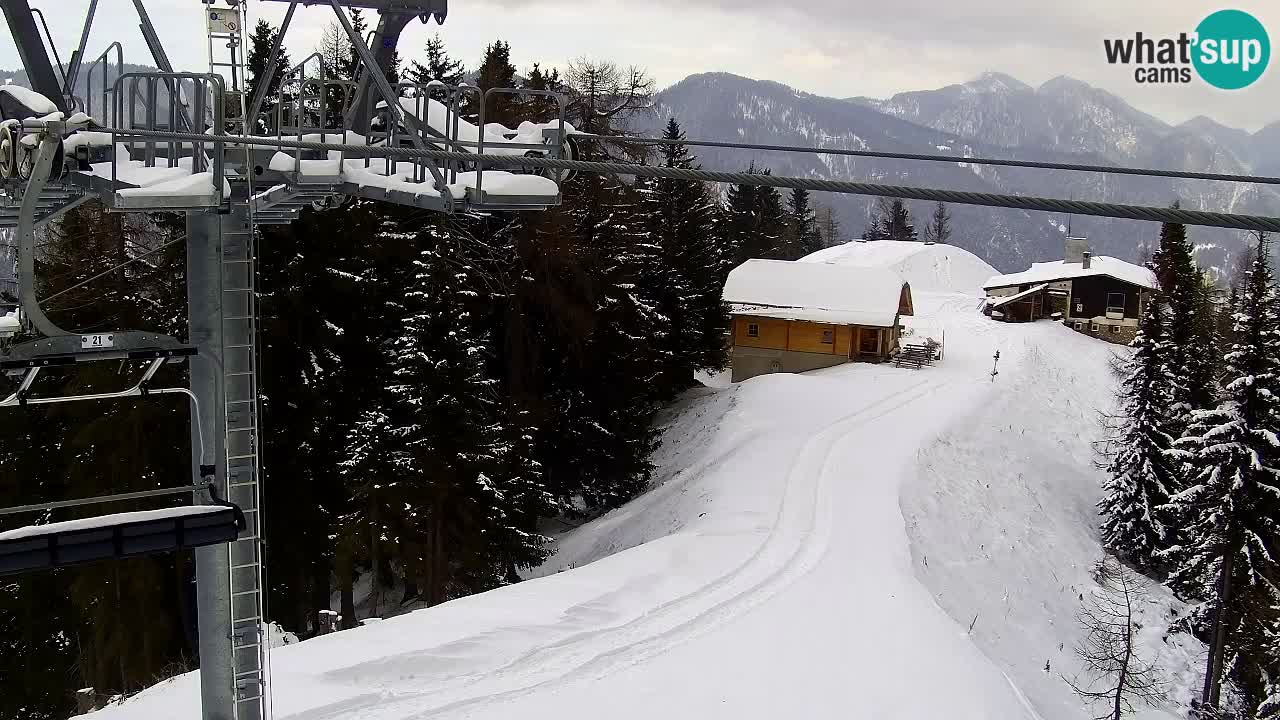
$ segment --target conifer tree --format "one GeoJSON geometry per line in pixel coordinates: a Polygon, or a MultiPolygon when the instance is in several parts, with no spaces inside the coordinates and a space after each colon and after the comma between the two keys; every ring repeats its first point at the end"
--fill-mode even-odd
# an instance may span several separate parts
{"type": "Polygon", "coordinates": [[[911,222],[909,212],[901,199],[897,198],[890,199],[882,198],[878,201],[876,213],[872,217],[864,233],[864,239],[872,240],[914,241],[918,239],[916,230],[911,222]]]}
{"type": "Polygon", "coordinates": [[[807,190],[798,188],[792,190],[787,206],[786,215],[787,228],[784,245],[778,259],[797,260],[822,248],[822,239],[817,227],[815,214],[810,205],[810,197],[807,190]]]}
{"type": "Polygon", "coordinates": [[[950,214],[945,204],[939,200],[924,232],[924,242],[929,243],[946,244],[951,237],[950,214]]]}
{"type": "MultiPolygon", "coordinates": [[[[731,185],[727,193],[721,224],[725,245],[732,250],[735,265],[752,258],[778,258],[782,253],[786,230],[786,215],[780,195],[776,188],[747,184],[731,185]]],[[[758,169],[753,164],[745,171],[750,174],[771,174],[770,169],[758,169]]]]}
{"type": "Polygon", "coordinates": [[[1259,237],[1258,254],[1244,285],[1234,328],[1236,339],[1226,358],[1224,396],[1214,409],[1195,411],[1186,435],[1175,443],[1175,455],[1187,464],[1189,486],[1170,499],[1170,511],[1181,521],[1178,541],[1163,555],[1174,565],[1169,584],[1183,597],[1199,602],[1192,618],[1208,628],[1209,656],[1201,702],[1212,709],[1219,706],[1221,679],[1228,675],[1259,695],[1257,659],[1265,651],[1255,646],[1265,638],[1276,604],[1275,577],[1279,577],[1280,519],[1280,402],[1280,332],[1275,285],[1268,262],[1268,242],[1264,234],[1259,237]]]}
{"type": "Polygon", "coordinates": [[[452,58],[448,55],[442,38],[437,31],[427,42],[425,47],[426,57],[426,63],[413,62],[408,70],[407,75],[414,83],[423,84],[433,81],[438,81],[451,86],[456,86],[462,83],[465,77],[465,68],[462,62],[452,58]]]}
{"type": "Polygon", "coordinates": [[[918,237],[910,218],[910,214],[901,199],[894,198],[887,213],[884,217],[881,230],[886,239],[897,241],[916,241],[918,237]]]}
{"type": "Polygon", "coordinates": [[[1196,266],[1184,224],[1164,223],[1161,229],[1159,249],[1153,254],[1152,265],[1159,285],[1170,306],[1169,318],[1170,368],[1178,382],[1172,402],[1169,432],[1180,435],[1191,411],[1209,407],[1215,399],[1211,358],[1216,355],[1216,344],[1214,340],[1211,297],[1204,279],[1196,266]]]}
{"type": "MultiPolygon", "coordinates": [[[[666,394],[660,377],[672,361],[670,321],[662,314],[651,291],[669,271],[663,266],[660,248],[644,233],[638,202],[622,184],[593,175],[581,175],[570,182],[577,199],[570,205],[575,241],[590,258],[589,271],[595,279],[588,290],[596,311],[587,346],[592,361],[576,370],[577,380],[566,389],[564,408],[577,408],[563,426],[586,451],[578,451],[579,472],[588,483],[581,493],[590,508],[611,508],[632,497],[647,482],[654,435],[647,423],[666,394]]],[[[560,472],[569,472],[571,468],[559,465],[560,472]]]]}
{"type": "MultiPolygon", "coordinates": [[[[511,88],[516,86],[515,76],[516,70],[510,59],[510,44],[501,40],[497,40],[487,46],[482,60],[477,70],[476,83],[482,91],[494,88],[511,88]]],[[[496,122],[511,127],[518,124],[517,99],[510,95],[496,94],[489,98],[485,110],[485,124],[496,122]]]]}
{"type": "MultiPolygon", "coordinates": [[[[522,101],[522,117],[532,122],[548,122],[554,120],[558,115],[558,108],[556,103],[553,99],[543,96],[529,96],[522,101]]],[[[530,90],[560,92],[564,89],[557,69],[553,68],[549,71],[543,71],[539,63],[534,63],[524,82],[522,87],[530,90]]]]}
{"type": "Polygon", "coordinates": [[[1135,352],[1128,361],[1120,392],[1121,414],[1117,419],[1114,453],[1107,469],[1110,476],[1104,486],[1105,496],[1099,504],[1103,518],[1101,532],[1105,547],[1142,570],[1152,570],[1156,552],[1167,547],[1167,530],[1162,520],[1162,508],[1168,501],[1176,479],[1174,463],[1167,455],[1174,439],[1165,431],[1172,389],[1167,361],[1168,349],[1163,302],[1155,300],[1148,303],[1133,345],[1135,352]]]}
{"type": "MultiPolygon", "coordinates": [[[[249,98],[253,98],[257,92],[267,68],[270,53],[279,31],[264,20],[259,20],[250,39],[250,52],[247,58],[247,66],[248,80],[246,85],[249,98]]],[[[278,92],[283,79],[283,73],[290,69],[291,65],[287,51],[282,44],[277,54],[277,67],[268,82],[260,112],[260,117],[255,119],[258,132],[265,132],[274,125],[276,108],[278,104],[278,92]]]]}
{"type": "Polygon", "coordinates": [[[527,430],[512,427],[490,368],[494,347],[484,321],[493,270],[476,255],[477,242],[457,225],[437,223],[429,228],[414,266],[414,278],[402,301],[404,314],[399,338],[394,341],[395,358],[391,392],[395,399],[394,435],[402,449],[403,493],[397,493],[411,509],[405,521],[424,547],[421,588],[429,605],[441,602],[457,593],[485,589],[505,580],[511,568],[532,565],[544,556],[543,542],[531,520],[546,513],[548,496],[541,489],[536,466],[526,461],[529,443],[520,442],[527,430]]]}
{"type": "MultiPolygon", "coordinates": [[[[665,374],[672,390],[681,390],[692,384],[695,370],[722,368],[726,361],[726,351],[721,336],[728,320],[720,295],[727,272],[727,261],[714,229],[715,206],[706,187],[700,184],[661,178],[642,184],[643,194],[641,209],[651,241],[659,248],[662,271],[653,289],[657,310],[670,326],[664,345],[669,361],[665,374]]],[[[684,144],[670,144],[661,147],[663,166],[686,169],[699,168],[684,144]]],[[[675,118],[670,118],[663,136],[666,140],[679,141],[684,139],[684,134],[675,118]]]]}

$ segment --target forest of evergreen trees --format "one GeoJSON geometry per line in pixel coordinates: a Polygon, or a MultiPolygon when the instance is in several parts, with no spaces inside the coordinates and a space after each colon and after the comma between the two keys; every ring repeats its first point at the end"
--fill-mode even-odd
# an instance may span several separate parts
{"type": "MultiPolygon", "coordinates": [[[[634,181],[581,174],[563,187],[564,204],[548,211],[449,217],[360,199],[336,209],[306,211],[295,224],[259,229],[264,521],[269,617],[303,638],[318,632],[317,611],[336,609],[345,628],[357,623],[357,586],[368,588],[383,608],[437,603],[511,582],[547,555],[546,523],[576,521],[624,503],[647,485],[657,409],[694,384],[695,373],[725,366],[727,315],[719,296],[727,271],[746,257],[798,258],[833,241],[838,226],[829,214],[821,222],[808,194],[740,185],[726,189],[664,179],[634,181]]],[[[89,687],[101,695],[128,693],[197,665],[192,558],[184,555],[150,557],[7,579],[0,586],[0,718],[59,718],[73,710],[73,690],[89,687]]],[[[0,504],[9,505],[182,484],[189,473],[187,406],[173,395],[136,401],[27,407],[0,414],[0,504]]],[[[92,202],[70,212],[47,232],[38,263],[41,297],[60,293],[49,312],[61,325],[85,331],[133,328],[185,335],[183,219],[178,215],[110,215],[92,202]],[[76,285],[131,258],[136,261],[80,288],[76,285]]],[[[413,79],[558,89],[571,98],[569,122],[600,134],[624,134],[635,113],[651,112],[652,84],[641,71],[588,60],[517,76],[507,43],[495,41],[473,71],[449,55],[437,36],[404,72],[413,79]]],[[[43,393],[122,386],[129,368],[103,366],[47,380],[43,393]]],[[[350,50],[332,32],[319,47],[331,74],[351,74],[350,50]]],[[[258,82],[275,30],[261,22],[252,37],[251,81],[258,82]]],[[[487,109],[489,118],[504,121],[548,112],[544,105],[512,103],[487,109]]],[[[687,148],[675,143],[644,159],[676,167],[697,167],[687,148]]],[[[170,368],[164,382],[183,384],[182,370],[170,368]]],[[[157,506],[154,502],[111,506],[116,511],[157,506]]],[[[664,136],[684,139],[674,117],[664,136]]],[[[65,510],[44,520],[77,517],[65,510]]]]}
{"type": "Polygon", "coordinates": [[[1258,234],[1253,252],[1243,259],[1226,293],[1222,291],[1197,267],[1184,226],[1164,224],[1152,265],[1160,290],[1144,310],[1133,355],[1122,364],[1121,414],[1108,420],[1109,478],[1102,503],[1102,536],[1107,549],[1139,571],[1167,583],[1188,608],[1176,626],[1203,640],[1208,648],[1204,688],[1197,701],[1196,717],[1277,717],[1280,712],[1280,559],[1280,356],[1280,303],[1267,236],[1258,234]]]}

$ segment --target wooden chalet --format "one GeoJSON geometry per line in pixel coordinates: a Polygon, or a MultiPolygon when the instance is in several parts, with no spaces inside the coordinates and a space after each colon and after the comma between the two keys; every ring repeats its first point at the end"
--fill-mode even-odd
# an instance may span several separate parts
{"type": "Polygon", "coordinates": [[[898,350],[901,317],[913,315],[910,287],[900,276],[888,269],[770,260],[749,260],[733,270],[726,281],[723,298],[730,306],[732,320],[731,335],[732,381],[736,382],[762,374],[777,372],[801,372],[854,361],[884,361],[898,350]]]}
{"type": "Polygon", "coordinates": [[[1060,319],[1063,323],[1079,332],[1112,342],[1129,343],[1136,335],[1139,320],[1147,302],[1157,287],[1155,277],[1147,268],[1107,256],[1092,256],[1082,238],[1068,238],[1068,254],[1062,261],[1031,264],[1031,269],[1018,273],[994,276],[983,286],[988,298],[984,310],[994,319],[1010,322],[1026,322],[1045,318],[1060,319]]]}

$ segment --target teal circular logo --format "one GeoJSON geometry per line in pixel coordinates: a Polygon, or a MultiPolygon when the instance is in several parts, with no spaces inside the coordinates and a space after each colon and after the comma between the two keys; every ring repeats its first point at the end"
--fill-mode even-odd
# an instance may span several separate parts
{"type": "Polygon", "coordinates": [[[1192,55],[1193,64],[1201,78],[1214,87],[1226,90],[1241,89],[1254,83],[1265,71],[1270,55],[1270,42],[1265,28],[1255,17],[1244,11],[1231,9],[1217,11],[1204,18],[1196,28],[1197,37],[1192,55]]]}

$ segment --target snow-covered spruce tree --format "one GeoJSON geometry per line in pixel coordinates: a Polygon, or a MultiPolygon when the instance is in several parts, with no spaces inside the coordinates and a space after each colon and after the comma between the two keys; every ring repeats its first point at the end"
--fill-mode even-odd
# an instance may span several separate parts
{"type": "Polygon", "coordinates": [[[572,198],[566,203],[573,223],[573,240],[583,255],[592,281],[585,288],[595,308],[583,351],[590,356],[565,368],[568,381],[559,389],[564,421],[559,427],[565,434],[553,442],[574,444],[578,465],[563,465],[558,458],[548,457],[546,465],[558,475],[577,476],[583,484],[578,494],[590,508],[614,507],[637,493],[648,480],[654,437],[650,422],[658,403],[671,395],[660,381],[662,372],[671,362],[671,323],[658,307],[650,288],[663,286],[672,271],[664,266],[661,250],[646,231],[638,200],[627,186],[595,176],[582,175],[570,182],[572,198]]]}
{"type": "Polygon", "coordinates": [[[1152,256],[1152,267],[1170,310],[1168,320],[1171,353],[1168,364],[1178,381],[1175,387],[1168,430],[1175,437],[1181,435],[1191,411],[1210,407],[1216,399],[1213,372],[1215,364],[1212,359],[1218,355],[1213,326],[1212,288],[1208,285],[1196,265],[1185,225],[1165,222],[1161,228],[1159,248],[1152,256]]]}
{"type": "MultiPolygon", "coordinates": [[[[661,178],[638,183],[642,195],[640,211],[651,242],[658,247],[662,272],[648,294],[654,298],[656,308],[670,326],[661,346],[668,361],[664,374],[666,383],[673,392],[692,386],[694,371],[724,367],[727,353],[721,336],[729,318],[720,297],[728,266],[723,248],[715,234],[715,206],[706,187],[701,184],[661,178]]],[[[664,166],[689,169],[698,167],[685,145],[674,144],[661,147],[661,160],[664,166]]],[[[685,138],[676,120],[671,118],[663,137],[674,142],[685,138]]]]}
{"type": "Polygon", "coordinates": [[[1234,325],[1236,340],[1226,357],[1224,396],[1214,409],[1195,411],[1185,436],[1176,442],[1174,456],[1186,463],[1188,487],[1171,498],[1169,507],[1179,526],[1176,541],[1163,555],[1174,567],[1168,582],[1181,597],[1196,603],[1190,623],[1201,631],[1210,647],[1201,702],[1211,708],[1218,708],[1222,677],[1230,677],[1255,706],[1262,699],[1259,666],[1269,648],[1257,646],[1274,620],[1277,597],[1275,580],[1280,574],[1280,444],[1280,333],[1276,289],[1268,262],[1268,241],[1264,234],[1259,239],[1258,260],[1252,265],[1244,287],[1234,325]]]}
{"type": "Polygon", "coordinates": [[[1099,505],[1103,518],[1101,532],[1105,547],[1143,571],[1154,570],[1156,553],[1167,546],[1167,533],[1160,508],[1167,503],[1176,477],[1174,462],[1167,454],[1174,440],[1165,430],[1173,390],[1167,360],[1169,352],[1162,301],[1155,300],[1148,303],[1133,345],[1135,352],[1128,361],[1120,392],[1120,415],[1113,419],[1118,436],[1111,441],[1112,457],[1107,469],[1110,477],[1104,486],[1105,496],[1099,505]]]}
{"type": "Polygon", "coordinates": [[[395,400],[393,434],[403,447],[402,492],[396,493],[410,509],[404,521],[423,549],[420,587],[427,603],[436,604],[458,593],[487,589],[507,580],[510,568],[532,565],[544,556],[543,539],[534,533],[530,520],[546,511],[542,505],[513,507],[512,503],[541,501],[536,489],[537,476],[527,471],[532,465],[513,455],[526,447],[513,441],[520,431],[508,428],[505,407],[491,372],[492,340],[483,318],[492,299],[492,271],[482,255],[485,247],[457,224],[440,222],[424,231],[411,285],[403,298],[404,315],[399,338],[394,343],[395,359],[391,392],[395,400]]]}

